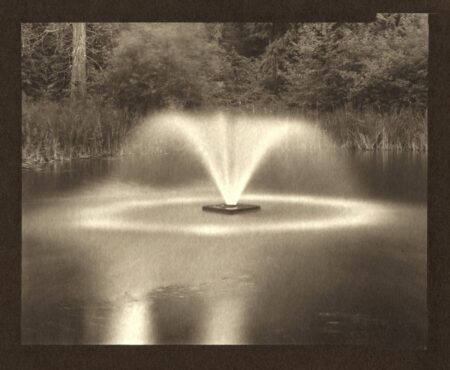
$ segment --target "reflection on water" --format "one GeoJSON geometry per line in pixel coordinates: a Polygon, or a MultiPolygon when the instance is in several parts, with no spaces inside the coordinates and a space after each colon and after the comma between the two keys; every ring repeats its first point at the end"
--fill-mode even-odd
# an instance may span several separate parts
{"type": "Polygon", "coordinates": [[[148,309],[146,302],[134,301],[123,305],[115,312],[110,317],[110,324],[111,332],[107,334],[111,344],[145,344],[151,342],[152,338],[152,330],[148,309]]]}
{"type": "MultiPolygon", "coordinates": [[[[252,192],[262,206],[261,212],[230,217],[202,212],[200,207],[205,199],[214,199],[214,190],[206,184],[188,183],[166,190],[145,186],[128,173],[130,182],[121,177],[121,162],[84,162],[81,169],[74,163],[70,164],[70,176],[63,170],[25,174],[24,179],[22,273],[22,342],[33,344],[63,343],[104,344],[233,344],[292,343],[357,344],[407,348],[423,348],[426,344],[426,158],[389,159],[363,155],[347,161],[361,187],[351,183],[347,191],[343,186],[333,194],[331,186],[306,193],[309,184],[300,183],[295,190],[293,183],[281,179],[280,193],[275,196],[272,181],[265,181],[262,172],[258,173],[252,192]],[[322,224],[329,219],[341,222],[334,227],[326,226],[319,229],[298,228],[302,223],[316,220],[322,224]],[[142,204],[160,202],[166,199],[186,200],[155,208],[142,204]],[[194,225],[216,230],[214,234],[190,232],[194,225]],[[365,222],[345,223],[346,217],[364,216],[365,222]],[[287,194],[293,194],[299,202],[286,201],[287,194]],[[112,212],[118,204],[129,204],[116,213],[112,212]],[[140,228],[124,229],[125,221],[140,228]],[[128,207],[133,200],[140,203],[141,207],[128,207]],[[122,225],[122,229],[110,227],[112,221],[122,225]],[[182,233],[172,232],[178,228],[190,231],[182,233]],[[400,189],[410,184],[400,197],[400,189]],[[398,184],[391,178],[396,173],[398,184]],[[108,228],[99,227],[102,221],[108,228]]],[[[269,172],[280,179],[280,173],[269,168],[269,172]]]]}
{"type": "Polygon", "coordinates": [[[231,343],[236,344],[245,344],[246,342],[241,329],[243,325],[243,299],[235,298],[234,299],[218,301],[211,305],[204,343],[223,344],[227,344],[231,343]]]}
{"type": "Polygon", "coordinates": [[[176,343],[180,344],[187,343],[198,343],[201,339],[202,330],[201,324],[205,309],[202,297],[195,292],[182,286],[170,286],[158,289],[153,296],[152,313],[154,320],[156,337],[154,343],[159,343],[163,344],[176,343]]]}

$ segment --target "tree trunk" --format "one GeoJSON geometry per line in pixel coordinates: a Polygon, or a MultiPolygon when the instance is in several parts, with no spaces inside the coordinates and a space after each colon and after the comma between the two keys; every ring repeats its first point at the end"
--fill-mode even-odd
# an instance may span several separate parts
{"type": "Polygon", "coordinates": [[[72,23],[73,33],[72,65],[71,78],[71,99],[84,99],[86,95],[86,23],[72,23]]]}

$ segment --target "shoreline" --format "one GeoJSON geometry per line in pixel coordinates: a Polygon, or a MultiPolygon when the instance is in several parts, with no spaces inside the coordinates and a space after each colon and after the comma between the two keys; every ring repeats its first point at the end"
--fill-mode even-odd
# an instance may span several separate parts
{"type": "MultiPolygon", "coordinates": [[[[39,171],[47,168],[53,165],[61,165],[65,163],[80,161],[105,160],[117,160],[129,156],[135,156],[144,155],[141,153],[128,153],[108,154],[104,154],[87,156],[80,156],[69,158],[61,158],[46,160],[33,160],[29,158],[22,158],[21,167],[21,171],[39,171]]],[[[383,149],[379,148],[375,149],[362,149],[336,145],[335,147],[329,148],[326,150],[335,150],[344,151],[350,153],[356,153],[387,154],[403,154],[428,155],[428,149],[423,150],[390,148],[383,149]]]]}

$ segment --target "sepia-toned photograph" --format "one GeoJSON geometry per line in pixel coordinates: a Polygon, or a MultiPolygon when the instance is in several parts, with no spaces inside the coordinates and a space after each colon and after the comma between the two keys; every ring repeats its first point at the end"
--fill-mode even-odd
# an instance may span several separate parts
{"type": "Polygon", "coordinates": [[[22,149],[21,344],[123,345],[333,345],[415,350],[427,348],[427,174],[428,18],[427,14],[379,13],[372,23],[21,23],[22,149]]]}

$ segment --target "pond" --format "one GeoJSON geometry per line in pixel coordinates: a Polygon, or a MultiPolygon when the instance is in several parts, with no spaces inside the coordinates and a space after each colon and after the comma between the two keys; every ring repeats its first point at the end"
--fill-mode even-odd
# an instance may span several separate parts
{"type": "Polygon", "coordinates": [[[128,156],[111,159],[83,160],[57,164],[40,171],[23,171],[22,210],[22,344],[332,344],[371,345],[392,348],[425,348],[427,337],[426,279],[427,259],[427,155],[416,153],[326,151],[312,152],[289,164],[274,154],[257,170],[241,201],[261,205],[261,211],[233,216],[202,212],[201,205],[220,203],[220,195],[200,164],[180,154],[167,154],[160,162],[141,156],[128,156]]]}

